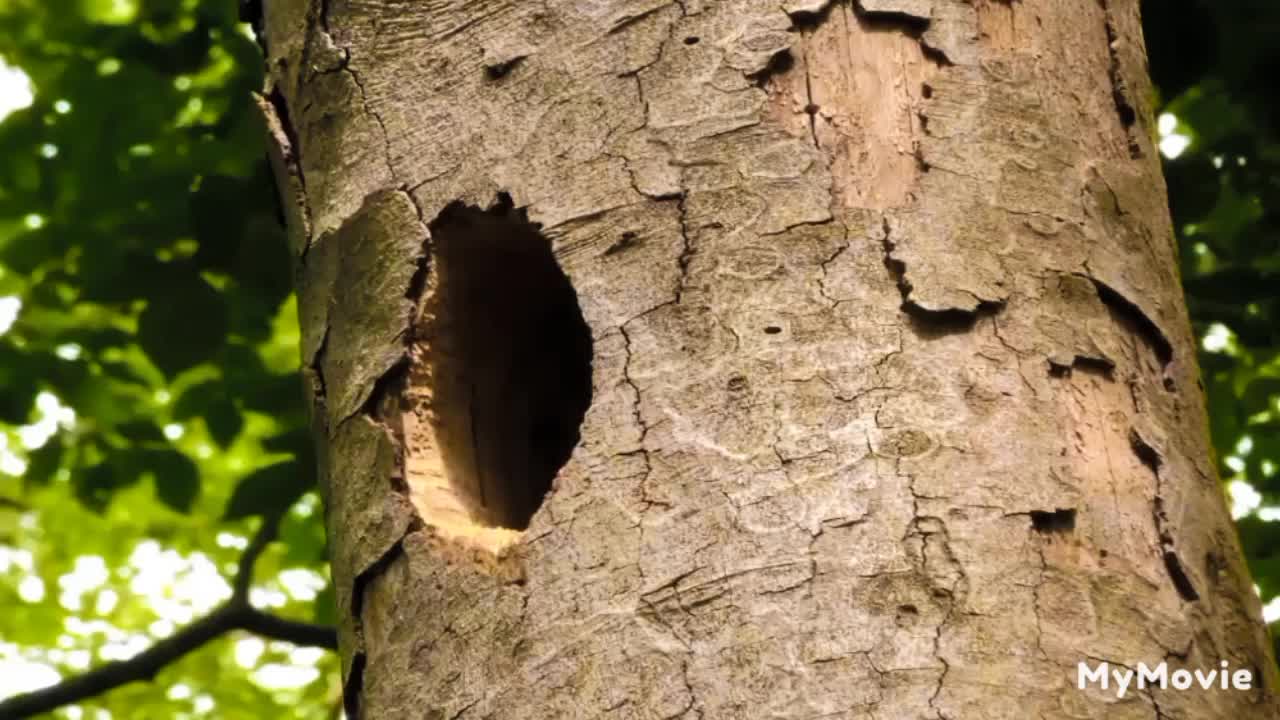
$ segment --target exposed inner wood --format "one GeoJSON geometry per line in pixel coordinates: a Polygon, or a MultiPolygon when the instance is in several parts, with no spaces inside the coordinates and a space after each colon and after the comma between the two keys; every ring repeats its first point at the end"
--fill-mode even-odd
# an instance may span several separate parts
{"type": "Polygon", "coordinates": [[[803,31],[791,49],[796,64],[792,71],[775,75],[766,89],[770,94],[769,115],[796,134],[803,132],[829,157],[833,196],[844,207],[884,209],[905,205],[916,187],[922,168],[918,155],[922,106],[930,79],[937,74],[937,65],[925,57],[920,42],[893,26],[858,15],[848,2],[831,6],[828,19],[803,31]]]}

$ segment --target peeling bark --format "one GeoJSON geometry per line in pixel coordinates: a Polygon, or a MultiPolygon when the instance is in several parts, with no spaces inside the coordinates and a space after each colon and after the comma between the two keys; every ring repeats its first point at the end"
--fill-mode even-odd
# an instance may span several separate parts
{"type": "Polygon", "coordinates": [[[1213,467],[1150,118],[1137,0],[794,0],[404,3],[387,0],[273,0],[264,6],[270,83],[263,102],[296,251],[304,359],[320,448],[349,717],[508,718],[1270,718],[1280,710],[1269,644],[1213,467]],[[510,429],[561,423],[532,419],[565,390],[493,414],[496,376],[509,377],[515,350],[468,344],[479,363],[439,364],[465,332],[439,319],[462,308],[507,339],[517,333],[514,317],[544,301],[549,261],[572,289],[589,340],[585,372],[544,358],[538,388],[589,376],[589,403],[571,451],[545,495],[506,450],[510,429]],[[1103,659],[1120,666],[1255,667],[1257,691],[1110,693],[1075,688],[1076,663],[1103,659]],[[481,267],[449,253],[459,240],[441,219],[462,207],[479,219],[499,205],[534,230],[500,225],[484,237],[503,253],[537,245],[540,253],[489,262],[512,275],[469,300],[448,295],[481,267]]]}

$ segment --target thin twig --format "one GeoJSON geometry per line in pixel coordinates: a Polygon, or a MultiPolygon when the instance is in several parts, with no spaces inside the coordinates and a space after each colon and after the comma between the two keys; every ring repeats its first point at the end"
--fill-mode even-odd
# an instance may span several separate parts
{"type": "Polygon", "coordinates": [[[337,650],[337,639],[336,630],[331,626],[302,622],[280,617],[245,605],[237,616],[236,629],[242,629],[270,639],[284,640],[299,646],[307,646],[320,647],[331,650],[337,650]]]}
{"type": "Polygon", "coordinates": [[[263,518],[262,523],[242,554],[238,564],[237,572],[233,582],[233,598],[247,601],[249,589],[252,581],[255,564],[270,543],[276,538],[280,520],[280,514],[273,514],[263,518]]]}

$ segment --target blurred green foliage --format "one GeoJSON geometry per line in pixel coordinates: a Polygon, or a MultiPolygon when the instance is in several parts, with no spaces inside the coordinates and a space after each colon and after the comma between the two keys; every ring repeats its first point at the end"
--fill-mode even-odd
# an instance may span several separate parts
{"type": "MultiPolygon", "coordinates": [[[[331,621],[331,594],[324,584],[324,544],[296,374],[298,338],[285,244],[250,93],[261,87],[261,55],[233,0],[0,0],[0,86],[8,66],[30,77],[32,103],[0,120],[0,436],[0,672],[12,682],[36,666],[69,675],[163,635],[221,597],[239,552],[262,512],[287,511],[279,542],[259,565],[257,600],[297,619],[331,621]]],[[[1191,312],[1205,348],[1200,357],[1223,478],[1230,479],[1248,557],[1265,600],[1280,596],[1280,523],[1264,519],[1280,502],[1280,87],[1280,4],[1270,0],[1153,0],[1144,4],[1147,39],[1163,112],[1161,139],[1191,312]]],[[[154,684],[131,684],[62,715],[91,718],[101,709],[116,717],[331,717],[337,706],[336,660],[234,634],[164,670],[154,684]],[[315,668],[290,682],[271,681],[267,668],[315,668]]]]}
{"type": "Polygon", "coordinates": [[[1144,3],[1144,23],[1153,77],[1162,95],[1161,138],[1172,213],[1181,250],[1183,280],[1195,329],[1203,341],[1199,361],[1208,398],[1212,436],[1222,477],[1227,480],[1247,557],[1272,621],[1280,611],[1280,467],[1280,81],[1280,4],[1272,0],[1151,0],[1144,3]]]}
{"type": "MultiPolygon", "coordinates": [[[[21,302],[12,326],[0,337],[0,466],[0,546],[13,552],[0,558],[0,672],[8,672],[21,659],[51,666],[66,675],[121,654],[120,647],[166,633],[226,588],[209,576],[231,578],[243,542],[263,512],[287,510],[283,538],[259,564],[259,601],[279,606],[275,612],[307,621],[331,616],[329,594],[296,579],[325,576],[323,532],[314,496],[296,502],[315,484],[297,372],[298,340],[288,255],[264,152],[263,130],[250,95],[262,85],[260,49],[238,17],[236,0],[0,0],[0,59],[29,76],[33,102],[0,122],[0,297],[21,302]],[[108,576],[72,602],[86,569],[102,565],[108,576]],[[170,577],[148,566],[173,565],[170,577]]],[[[133,684],[83,707],[120,717],[328,717],[336,705],[336,661],[325,655],[315,680],[295,688],[271,689],[253,680],[264,665],[290,665],[288,645],[272,644],[251,664],[254,644],[237,632],[164,671],[155,684],[133,684]]]]}

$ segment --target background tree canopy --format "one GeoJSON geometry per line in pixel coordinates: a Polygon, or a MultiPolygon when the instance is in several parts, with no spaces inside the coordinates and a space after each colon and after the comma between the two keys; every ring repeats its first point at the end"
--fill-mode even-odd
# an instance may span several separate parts
{"type": "MultiPolygon", "coordinates": [[[[263,523],[283,540],[266,547],[246,596],[258,609],[303,622],[332,622],[323,533],[297,379],[298,339],[287,252],[251,93],[261,88],[261,53],[234,0],[0,0],[0,238],[0,608],[0,699],[136,654],[232,598],[240,558],[263,523]]],[[[1147,40],[1162,113],[1159,125],[1189,304],[1199,337],[1215,446],[1269,621],[1280,618],[1280,294],[1280,56],[1280,5],[1271,0],[1154,0],[1145,4],[1147,40]]],[[[340,711],[336,658],[326,652],[236,629],[161,670],[153,683],[135,683],[58,711],[64,717],[331,717],[340,711]]]]}

